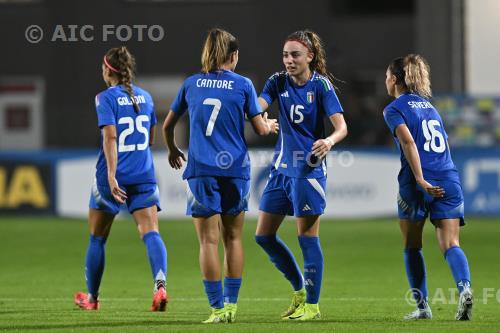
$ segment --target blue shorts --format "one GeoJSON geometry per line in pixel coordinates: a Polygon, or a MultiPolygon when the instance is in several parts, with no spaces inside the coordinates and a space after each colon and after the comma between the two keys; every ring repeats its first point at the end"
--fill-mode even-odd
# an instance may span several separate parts
{"type": "Polygon", "coordinates": [[[399,187],[398,201],[398,215],[400,219],[405,219],[413,221],[421,221],[426,219],[430,215],[430,219],[433,224],[435,220],[450,219],[454,219],[459,218],[461,227],[465,224],[464,217],[464,199],[462,189],[459,182],[448,180],[440,181],[434,180],[430,180],[431,185],[443,187],[445,194],[443,198],[435,198],[427,193],[417,185],[413,184],[407,184],[399,187]]]}
{"type": "Polygon", "coordinates": [[[248,210],[248,203],[250,191],[250,180],[230,177],[219,177],[203,176],[188,179],[187,194],[187,204],[186,215],[190,215],[194,217],[208,217],[216,214],[231,215],[238,215],[240,212],[248,210]]]}
{"type": "MultiPolygon", "coordinates": [[[[158,186],[155,184],[140,184],[136,185],[119,185],[125,191],[127,196],[126,203],[129,212],[132,213],[138,209],[151,207],[156,205],[158,211],[161,211],[158,186]]],[[[90,197],[89,207],[95,209],[101,210],[113,215],[119,214],[121,204],[116,201],[112,195],[109,186],[102,186],[94,182],[90,197]]]]}
{"type": "Polygon", "coordinates": [[[288,215],[297,217],[323,214],[326,206],[325,190],[326,186],[326,177],[316,178],[296,178],[286,176],[273,169],[268,180],[260,201],[260,210],[268,213],[280,215],[288,215]]]}

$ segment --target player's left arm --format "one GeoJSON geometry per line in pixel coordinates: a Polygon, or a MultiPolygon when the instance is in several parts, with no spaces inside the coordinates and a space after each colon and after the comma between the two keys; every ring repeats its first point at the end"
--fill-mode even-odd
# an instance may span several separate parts
{"type": "Polygon", "coordinates": [[[319,158],[324,158],[331,149],[335,144],[341,141],[347,136],[348,132],[346,123],[342,113],[338,112],[330,116],[329,118],[334,128],[334,130],[330,135],[323,139],[320,139],[314,142],[312,149],[312,153],[319,158]]]}
{"type": "Polygon", "coordinates": [[[400,143],[403,153],[409,164],[411,168],[417,183],[423,188],[426,192],[434,197],[443,197],[445,192],[444,189],[438,186],[434,186],[428,182],[424,179],[421,164],[420,158],[417,147],[413,138],[406,124],[400,124],[395,128],[395,133],[400,143]]]}

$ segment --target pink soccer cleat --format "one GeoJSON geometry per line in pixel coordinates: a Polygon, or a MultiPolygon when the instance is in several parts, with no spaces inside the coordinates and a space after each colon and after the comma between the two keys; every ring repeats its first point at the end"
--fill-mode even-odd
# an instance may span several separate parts
{"type": "Polygon", "coordinates": [[[151,311],[166,311],[166,307],[168,302],[168,296],[166,291],[165,288],[161,287],[155,293],[153,297],[153,303],[152,301],[151,311]]]}
{"type": "Polygon", "coordinates": [[[80,308],[84,310],[99,310],[100,306],[100,304],[98,300],[94,302],[90,302],[88,298],[88,294],[83,292],[77,292],[74,297],[74,301],[76,305],[80,308]]]}

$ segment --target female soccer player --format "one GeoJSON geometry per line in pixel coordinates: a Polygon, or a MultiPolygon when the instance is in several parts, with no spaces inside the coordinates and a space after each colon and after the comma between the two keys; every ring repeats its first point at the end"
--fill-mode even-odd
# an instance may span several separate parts
{"type": "Polygon", "coordinates": [[[456,320],[470,320],[473,299],[470,287],[470,274],[467,259],[459,244],[459,229],[464,223],[464,200],[457,169],[452,161],[443,122],[438,112],[428,100],[431,96],[429,65],[421,55],[410,54],[393,60],[386,71],[386,87],[389,95],[395,98],[384,110],[384,118],[401,152],[401,170],[398,177],[399,186],[398,205],[398,212],[404,244],[404,257],[407,275],[417,306],[415,311],[406,315],[404,319],[429,319],[433,317],[427,301],[426,271],[422,251],[422,233],[425,221],[429,214],[435,229],[440,248],[450,267],[460,293],[458,309],[456,316],[456,320]]]}
{"type": "Polygon", "coordinates": [[[167,254],[165,246],[159,232],[157,213],[160,209],[158,188],[156,182],[152,155],[149,147],[154,143],[156,116],[152,98],[148,92],[132,84],[135,62],[134,58],[125,47],[109,49],[103,59],[102,71],[103,78],[108,88],[96,96],[96,105],[98,124],[102,134],[102,143],[96,168],[96,179],[92,187],[89,208],[90,241],[86,256],[85,271],[88,293],[76,293],[74,302],[82,309],[99,310],[99,288],[104,269],[105,253],[105,244],[114,219],[122,204],[126,203],[129,211],[133,216],[140,234],[146,246],[154,281],[154,291],[152,311],[165,311],[168,300],[166,290],[167,254]]]}
{"type": "Polygon", "coordinates": [[[279,105],[280,132],[275,155],[268,182],[261,198],[259,215],[256,233],[256,241],[264,250],[274,264],[292,284],[294,291],[291,305],[282,315],[283,319],[299,320],[303,321],[316,319],[320,317],[318,304],[322,279],[323,265],[323,257],[319,239],[320,216],[324,211],[325,206],[326,166],[324,159],[330,149],[347,135],[347,128],[343,115],[343,111],[330,80],[334,77],[326,70],[326,56],[320,37],[311,30],[293,32],[285,41],[283,49],[283,61],[286,71],[274,74],[268,80],[259,98],[263,111],[277,98],[279,105]],[[304,274],[303,276],[292,253],[276,234],[286,214],[296,216],[298,238],[304,259],[304,274]],[[325,116],[329,118],[335,131],[325,138],[324,121],[325,116]]]}
{"type": "Polygon", "coordinates": [[[186,79],[179,91],[163,126],[164,136],[169,152],[169,164],[176,169],[180,169],[186,157],[176,145],[174,138],[174,128],[179,118],[188,110],[190,121],[189,157],[183,177],[188,183],[188,192],[187,215],[192,215],[200,246],[199,259],[206,293],[213,313],[204,323],[234,322],[237,309],[236,305],[243,269],[243,251],[241,239],[242,228],[249,194],[250,163],[244,133],[244,120],[247,115],[258,135],[267,135],[278,131],[276,120],[267,119],[267,115],[262,116],[256,93],[252,83],[249,79],[234,73],[238,60],[238,40],[228,32],[220,29],[211,29],[207,35],[201,57],[202,67],[201,73],[193,75],[186,79]],[[218,245],[221,232],[225,252],[224,265],[224,292],[221,281],[221,271],[218,253],[218,245]]]}

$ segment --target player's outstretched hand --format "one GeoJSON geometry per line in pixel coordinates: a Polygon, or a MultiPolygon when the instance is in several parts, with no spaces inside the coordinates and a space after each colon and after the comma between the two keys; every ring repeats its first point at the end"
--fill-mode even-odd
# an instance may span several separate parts
{"type": "Polygon", "coordinates": [[[416,182],[430,195],[437,198],[441,198],[443,197],[445,193],[444,189],[438,186],[434,186],[425,180],[421,180],[416,182]]]}
{"type": "Polygon", "coordinates": [[[312,147],[312,153],[317,157],[321,159],[323,159],[331,149],[333,147],[333,143],[331,139],[329,138],[325,138],[327,139],[320,139],[315,142],[314,143],[312,147]]]}
{"type": "Polygon", "coordinates": [[[113,178],[108,178],[108,181],[111,192],[115,200],[121,204],[125,203],[125,201],[127,198],[126,192],[122,189],[120,188],[118,183],[115,177],[111,177],[113,178]]]}
{"type": "Polygon", "coordinates": [[[183,161],[187,161],[184,154],[181,150],[176,147],[175,148],[170,150],[169,153],[168,158],[170,166],[175,169],[179,169],[183,166],[183,161]]]}
{"type": "Polygon", "coordinates": [[[267,112],[265,112],[263,118],[265,122],[266,122],[270,129],[270,133],[277,134],[279,131],[279,124],[277,120],[278,119],[269,119],[268,116],[267,112]]]}

